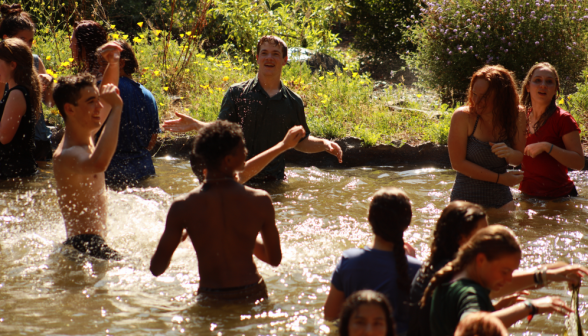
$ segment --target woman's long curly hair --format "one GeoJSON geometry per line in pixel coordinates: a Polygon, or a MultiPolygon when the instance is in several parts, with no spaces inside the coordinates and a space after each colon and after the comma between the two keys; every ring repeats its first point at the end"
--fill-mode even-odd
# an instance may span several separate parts
{"type": "Polygon", "coordinates": [[[14,62],[16,63],[16,67],[13,73],[13,76],[16,83],[27,88],[31,106],[30,107],[35,113],[36,119],[40,116],[42,109],[41,104],[42,100],[41,95],[41,87],[39,77],[36,68],[34,67],[33,56],[31,50],[25,42],[18,38],[9,38],[0,42],[0,59],[9,63],[14,62]]]}
{"type": "Polygon", "coordinates": [[[493,261],[503,256],[516,254],[521,255],[521,248],[513,232],[507,227],[500,225],[492,225],[478,231],[469,241],[460,248],[456,257],[450,262],[438,271],[431,280],[420,303],[423,308],[429,296],[431,296],[435,289],[442,284],[449,281],[458,273],[473,262],[475,262],[477,255],[481,253],[485,255],[488,261],[493,261]]]}
{"type": "Polygon", "coordinates": [[[393,310],[388,300],[384,294],[371,290],[360,290],[348,297],[343,306],[340,317],[340,321],[339,336],[349,336],[349,323],[353,314],[360,306],[368,304],[375,304],[381,307],[386,318],[386,328],[387,326],[386,336],[396,336],[396,329],[393,310]]]}
{"type": "Polygon", "coordinates": [[[475,109],[476,105],[473,96],[473,88],[474,84],[477,79],[483,79],[489,82],[489,86],[483,98],[484,99],[492,98],[493,108],[492,113],[493,135],[497,136],[500,141],[506,141],[513,142],[517,134],[517,122],[519,110],[519,96],[517,92],[517,85],[511,72],[499,65],[487,65],[475,72],[471,79],[468,94],[468,106],[475,109]]]}
{"type": "Polygon", "coordinates": [[[30,15],[22,9],[20,4],[2,4],[0,7],[0,12],[2,17],[2,21],[0,23],[0,37],[5,35],[8,37],[13,37],[17,35],[20,31],[25,30],[31,30],[34,34],[35,30],[35,25],[30,15]]]}
{"type": "Polygon", "coordinates": [[[77,56],[79,71],[81,72],[86,71],[94,75],[98,73],[100,67],[96,53],[96,50],[101,46],[108,42],[108,35],[106,30],[101,25],[94,21],[88,20],[84,20],[77,23],[73,33],[73,37],[76,38],[77,46],[77,56]]]}
{"type": "Polygon", "coordinates": [[[416,281],[423,281],[430,278],[434,270],[433,266],[446,260],[452,260],[458,251],[460,246],[459,242],[464,237],[469,237],[478,226],[479,221],[487,217],[485,212],[482,207],[476,204],[464,201],[453,201],[444,209],[437,222],[433,235],[433,240],[431,244],[431,253],[428,259],[423,263],[419,276],[416,281]]]}
{"type": "Polygon", "coordinates": [[[528,113],[532,108],[532,104],[531,99],[530,92],[527,91],[527,88],[530,84],[534,74],[535,70],[542,68],[548,70],[552,72],[555,80],[556,86],[556,93],[552,99],[550,104],[546,110],[536,122],[533,126],[534,132],[537,132],[557,110],[556,102],[560,89],[560,81],[558,73],[554,66],[547,62],[542,62],[534,65],[528,72],[522,84],[521,89],[521,102],[525,109],[528,113]]]}

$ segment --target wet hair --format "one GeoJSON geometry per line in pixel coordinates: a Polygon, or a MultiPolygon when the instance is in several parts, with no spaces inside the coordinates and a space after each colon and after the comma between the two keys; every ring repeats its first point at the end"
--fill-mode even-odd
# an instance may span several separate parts
{"type": "Polygon", "coordinates": [[[456,257],[450,262],[438,271],[431,280],[420,302],[422,308],[424,307],[427,299],[438,286],[452,279],[454,275],[460,272],[475,260],[478,254],[483,253],[488,261],[493,261],[506,255],[521,254],[521,249],[519,244],[512,231],[507,227],[500,225],[492,225],[478,231],[469,241],[460,248],[456,257]]]}
{"type": "Polygon", "coordinates": [[[508,336],[508,332],[505,326],[498,318],[487,312],[480,311],[468,314],[461,320],[457,327],[454,336],[508,336]]]}
{"type": "Polygon", "coordinates": [[[222,120],[217,120],[202,128],[195,137],[193,144],[193,148],[190,154],[192,156],[201,157],[204,161],[207,169],[217,169],[221,164],[222,160],[234,150],[240,143],[245,144],[244,136],[241,128],[238,124],[222,120]]]}
{"type": "Polygon", "coordinates": [[[119,44],[122,49],[120,55],[120,59],[125,61],[125,65],[124,65],[123,69],[126,75],[131,75],[137,72],[139,68],[138,62],[131,46],[129,43],[123,40],[119,40],[115,43],[119,44]]]}
{"type": "Polygon", "coordinates": [[[20,4],[2,4],[0,7],[0,12],[2,17],[2,21],[0,23],[0,37],[5,35],[9,37],[13,37],[17,35],[20,31],[25,30],[31,30],[34,34],[35,30],[35,25],[30,15],[22,9],[20,4]]]}
{"type": "Polygon", "coordinates": [[[257,44],[257,50],[256,48],[257,55],[259,55],[261,46],[262,44],[267,42],[274,46],[281,46],[282,48],[282,56],[283,58],[287,57],[287,52],[288,48],[286,42],[280,38],[276,36],[270,35],[266,35],[262,37],[261,37],[257,44]]]}
{"type": "Polygon", "coordinates": [[[38,118],[42,112],[42,108],[41,104],[42,100],[42,92],[39,77],[36,69],[34,66],[33,56],[31,50],[25,42],[18,38],[9,38],[0,42],[0,59],[8,63],[15,62],[16,64],[13,74],[14,79],[17,84],[25,87],[28,91],[30,107],[35,113],[35,117],[38,118]]]}
{"type": "Polygon", "coordinates": [[[67,117],[64,108],[65,104],[68,103],[77,106],[77,103],[81,96],[81,90],[86,87],[91,86],[95,86],[95,77],[92,75],[87,73],[83,73],[79,75],[64,76],[58,79],[53,92],[53,98],[58,109],[65,122],[67,117]]]}
{"type": "Polygon", "coordinates": [[[558,73],[554,66],[547,62],[542,62],[534,65],[528,72],[522,84],[521,89],[521,102],[527,111],[532,108],[531,97],[530,92],[527,91],[527,88],[530,84],[533,77],[534,72],[538,69],[543,68],[547,69],[553,73],[555,79],[556,85],[556,93],[552,99],[550,104],[545,111],[532,127],[533,127],[535,132],[544,125],[551,116],[557,111],[557,107],[556,102],[560,88],[560,81],[558,73]]]}
{"type": "Polygon", "coordinates": [[[97,56],[96,55],[96,50],[101,46],[108,42],[108,35],[106,30],[101,25],[94,21],[88,20],[83,20],[76,24],[73,34],[77,42],[77,48],[80,71],[86,71],[92,74],[96,74],[100,68],[97,56]],[[83,51],[85,51],[86,58],[83,57],[83,51]]]}
{"type": "Polygon", "coordinates": [[[476,80],[483,79],[489,82],[489,86],[484,96],[486,98],[492,96],[493,100],[492,120],[493,128],[493,133],[498,136],[499,140],[503,141],[507,140],[512,143],[516,136],[517,132],[517,122],[519,110],[519,96],[517,93],[517,85],[511,72],[499,65],[487,65],[475,72],[472,76],[468,92],[468,106],[476,108],[473,96],[473,87],[476,80]]]}
{"type": "Polygon", "coordinates": [[[393,243],[393,250],[398,276],[397,282],[400,292],[407,293],[410,289],[410,284],[411,280],[408,274],[408,264],[404,247],[404,241],[403,236],[404,232],[408,227],[411,221],[412,215],[410,200],[405,192],[397,188],[384,188],[375,193],[369,207],[368,220],[372,228],[374,234],[387,241],[393,243]]]}
{"type": "Polygon", "coordinates": [[[431,244],[431,253],[429,257],[422,265],[417,282],[423,282],[430,278],[434,269],[434,266],[446,260],[452,260],[458,251],[460,246],[459,242],[461,238],[470,236],[477,227],[479,221],[487,217],[485,212],[481,206],[465,201],[453,201],[443,210],[437,222],[433,235],[433,240],[431,244]]]}
{"type": "Polygon", "coordinates": [[[383,310],[386,320],[387,336],[396,336],[395,328],[396,330],[395,321],[393,315],[393,310],[388,300],[384,294],[371,290],[361,290],[354,293],[346,299],[343,305],[340,318],[339,336],[349,336],[349,323],[354,312],[357,311],[360,306],[370,304],[378,305],[383,310]]]}

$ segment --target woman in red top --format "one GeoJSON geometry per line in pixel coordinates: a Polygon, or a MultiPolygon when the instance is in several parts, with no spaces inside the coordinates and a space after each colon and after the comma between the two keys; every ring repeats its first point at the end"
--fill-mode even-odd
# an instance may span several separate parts
{"type": "Polygon", "coordinates": [[[522,85],[521,101],[527,111],[527,135],[522,166],[524,177],[520,185],[520,190],[528,195],[536,197],[553,198],[567,196],[577,196],[577,190],[567,173],[569,168],[579,170],[583,169],[585,163],[578,125],[570,113],[556,106],[557,94],[559,90],[559,79],[556,69],[550,64],[545,62],[534,65],[529,71],[522,85]]]}

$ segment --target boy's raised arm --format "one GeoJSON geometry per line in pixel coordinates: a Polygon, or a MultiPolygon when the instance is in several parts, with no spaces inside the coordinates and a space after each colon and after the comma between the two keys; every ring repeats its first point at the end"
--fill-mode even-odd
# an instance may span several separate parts
{"type": "Polygon", "coordinates": [[[114,42],[109,42],[99,47],[96,52],[98,57],[102,57],[108,61],[108,64],[104,72],[102,81],[101,86],[108,84],[112,84],[118,87],[118,84],[120,76],[120,52],[122,52],[122,49],[118,43],[114,42]]]}
{"type": "Polygon", "coordinates": [[[183,228],[180,214],[182,203],[175,201],[172,205],[168,213],[166,221],[166,226],[163,234],[160,239],[158,246],[151,260],[150,270],[154,276],[158,276],[165,272],[177,247],[182,239],[183,228]]]}

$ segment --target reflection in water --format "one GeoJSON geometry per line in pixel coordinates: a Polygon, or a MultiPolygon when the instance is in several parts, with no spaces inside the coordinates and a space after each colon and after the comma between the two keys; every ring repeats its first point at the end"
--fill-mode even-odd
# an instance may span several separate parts
{"type": "MultiPolygon", "coordinates": [[[[288,183],[268,188],[274,202],[284,255],[282,264],[276,268],[257,262],[267,284],[271,299],[254,305],[204,306],[197,303],[194,294],[198,286],[197,260],[190,242],[181,243],[166,273],[156,279],[149,271],[149,262],[164,227],[167,211],[174,197],[189,191],[198,184],[187,161],[160,158],[155,160],[158,176],[143,182],[141,187],[118,192],[109,191],[108,243],[126,257],[122,262],[107,262],[85,259],[78,260],[62,252],[65,230],[52,184],[51,167],[46,167],[39,176],[16,182],[0,182],[0,333],[32,335],[47,334],[108,334],[141,335],[219,334],[334,334],[337,327],[322,320],[322,307],[328,291],[331,274],[343,250],[371,243],[371,232],[366,217],[371,195],[382,186],[396,186],[404,189],[412,199],[414,219],[405,235],[421,259],[428,255],[432,229],[443,207],[447,204],[455,175],[452,170],[414,169],[410,167],[368,167],[342,170],[290,167],[287,171],[288,183]]],[[[524,268],[558,260],[588,264],[587,236],[588,232],[588,173],[572,174],[582,196],[566,202],[548,202],[528,199],[515,192],[518,209],[512,216],[491,218],[491,222],[500,222],[512,228],[522,243],[525,255],[522,264],[524,268]]],[[[530,325],[521,323],[510,330],[518,334],[562,334],[564,318],[543,316],[534,319],[530,325]]],[[[531,296],[560,295],[570,300],[565,286],[557,284],[535,292],[531,296]]],[[[586,306],[582,296],[588,293],[584,287],[580,294],[582,323],[587,323],[586,306]]]]}

